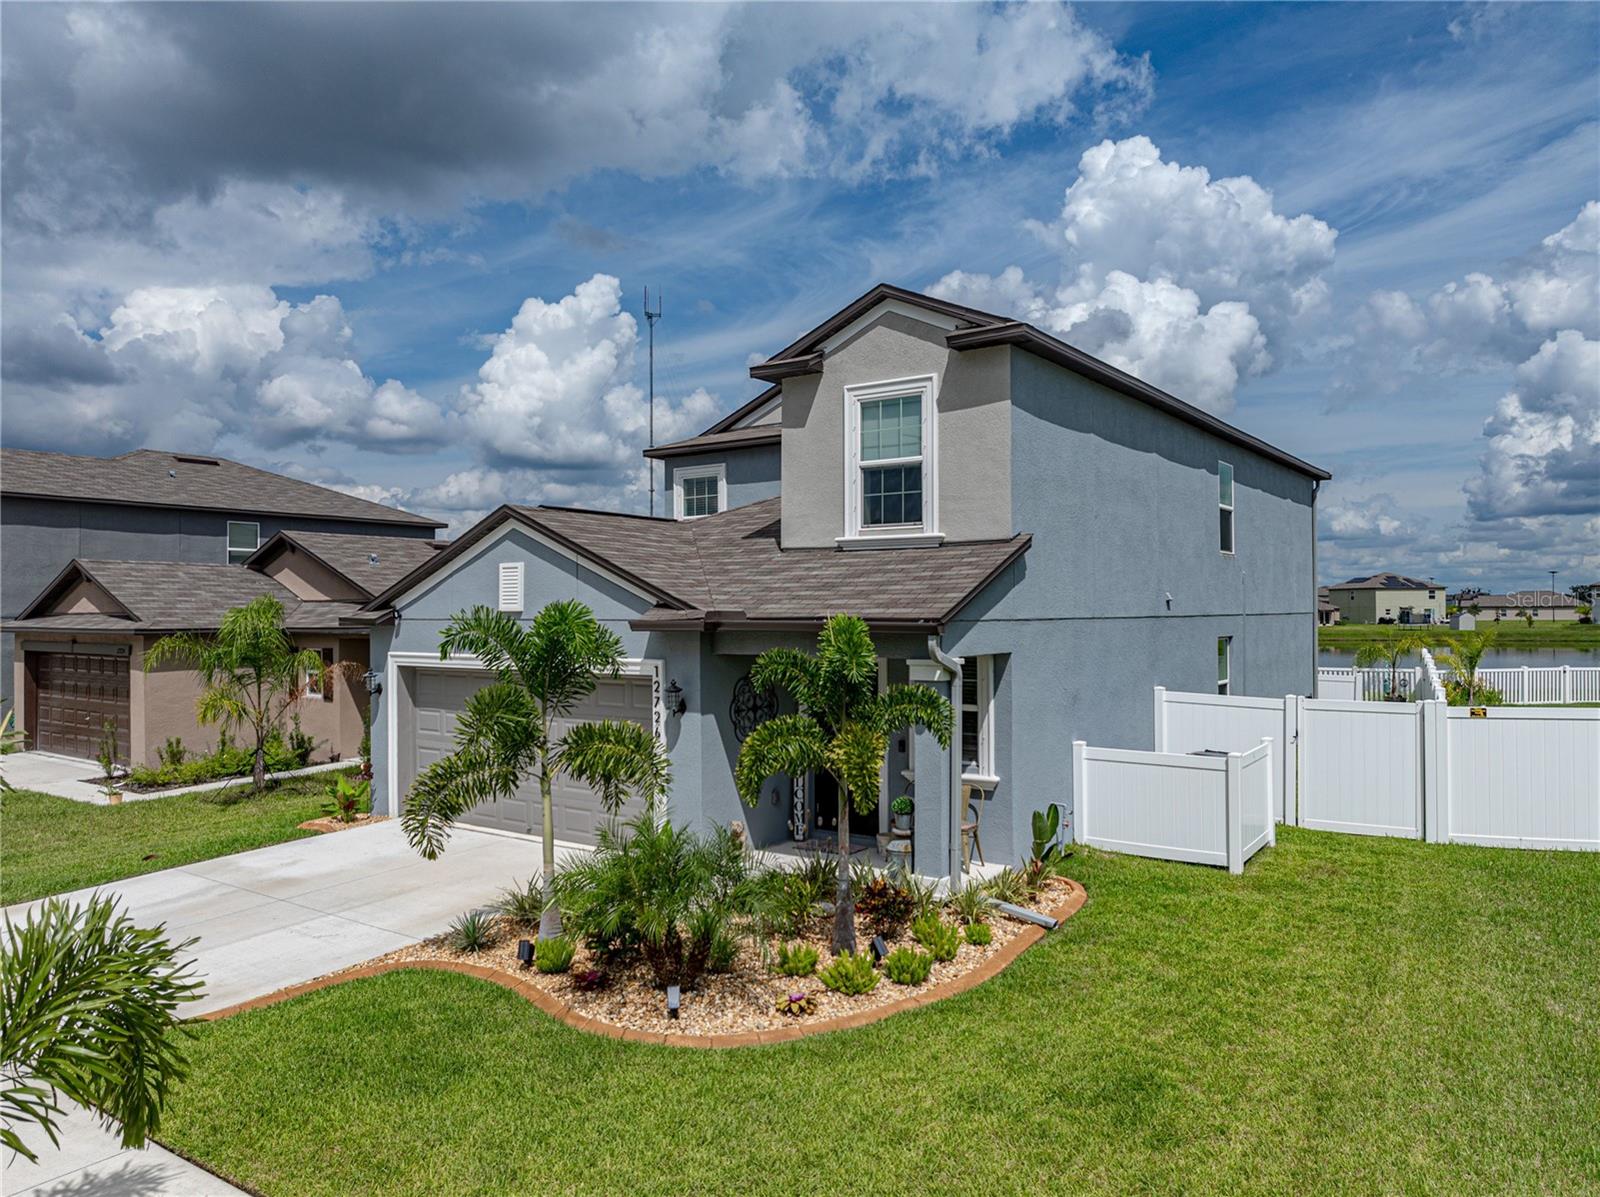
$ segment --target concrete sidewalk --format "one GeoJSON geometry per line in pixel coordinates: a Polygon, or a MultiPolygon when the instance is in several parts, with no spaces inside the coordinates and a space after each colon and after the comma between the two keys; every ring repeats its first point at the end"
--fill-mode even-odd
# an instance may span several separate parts
{"type": "MultiPolygon", "coordinates": [[[[184,1008],[189,1016],[219,1009],[358,963],[445,930],[456,914],[491,903],[505,888],[539,874],[540,847],[537,841],[466,830],[456,830],[439,861],[425,862],[408,845],[397,820],[300,840],[114,882],[100,888],[116,895],[139,926],[164,923],[172,941],[199,937],[192,951],[207,987],[203,999],[184,1008]]],[[[59,1151],[44,1143],[39,1166],[18,1159],[5,1163],[3,1191],[72,1194],[230,1194],[236,1191],[156,1147],[127,1153],[87,1115],[71,1120],[59,1151]]],[[[4,914],[17,922],[36,902],[6,907],[4,914]]],[[[81,901],[93,891],[86,890],[65,896],[81,901]]]]}
{"type": "MultiPolygon", "coordinates": [[[[31,751],[0,756],[0,776],[18,789],[37,791],[97,805],[105,805],[109,802],[100,783],[93,779],[102,772],[99,763],[45,752],[31,751]]],[[[252,780],[247,776],[141,793],[129,790],[122,793],[126,803],[179,795],[220,790],[232,786],[249,786],[252,780]]],[[[268,780],[277,780],[352,768],[358,760],[320,763],[300,769],[267,773],[268,780]]]]}

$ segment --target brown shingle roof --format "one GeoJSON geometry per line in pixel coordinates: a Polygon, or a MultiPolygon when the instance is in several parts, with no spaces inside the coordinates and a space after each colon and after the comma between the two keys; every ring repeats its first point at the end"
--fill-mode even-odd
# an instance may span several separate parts
{"type": "Polygon", "coordinates": [[[341,618],[359,609],[359,604],[347,602],[304,602],[277,582],[253,570],[225,564],[75,560],[14,620],[5,621],[4,630],[18,632],[33,630],[84,630],[142,632],[215,629],[224,613],[263,594],[273,594],[285,607],[285,626],[294,630],[339,630],[341,618]],[[87,577],[129,612],[130,618],[97,614],[38,614],[79,577],[87,577]]]}
{"type": "Polygon", "coordinates": [[[767,424],[734,429],[718,433],[708,433],[647,449],[643,453],[648,458],[659,459],[695,453],[731,449],[737,449],[781,443],[781,425],[767,424]]]}
{"type": "Polygon", "coordinates": [[[264,564],[289,544],[297,546],[338,573],[370,596],[378,594],[447,547],[449,542],[410,537],[352,534],[289,530],[277,534],[262,545],[244,564],[252,569],[264,564]]]}
{"type": "Polygon", "coordinates": [[[0,448],[0,494],[147,506],[178,507],[255,514],[299,516],[437,528],[445,526],[435,520],[223,458],[142,449],[111,458],[76,456],[53,452],[0,448]]]}
{"type": "Polygon", "coordinates": [[[1437,584],[1413,577],[1387,572],[1364,577],[1359,577],[1337,584],[1336,589],[1438,589],[1437,584]]]}

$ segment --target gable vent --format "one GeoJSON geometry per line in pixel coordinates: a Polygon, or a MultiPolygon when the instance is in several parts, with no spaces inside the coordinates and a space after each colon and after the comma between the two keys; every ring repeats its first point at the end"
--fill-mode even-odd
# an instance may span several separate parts
{"type": "Polygon", "coordinates": [[[522,612],[524,603],[523,594],[524,567],[522,562],[501,562],[499,566],[499,610],[509,612],[522,612]]]}

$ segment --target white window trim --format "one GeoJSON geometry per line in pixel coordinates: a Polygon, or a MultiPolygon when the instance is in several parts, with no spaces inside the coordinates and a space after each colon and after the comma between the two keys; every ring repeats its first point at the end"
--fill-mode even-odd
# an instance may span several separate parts
{"type": "Polygon", "coordinates": [[[253,521],[242,521],[230,520],[226,522],[225,537],[225,561],[229,564],[240,564],[258,549],[261,544],[260,523],[253,521]],[[232,545],[233,538],[231,529],[235,526],[255,528],[255,545],[248,550],[236,548],[232,545]],[[235,553],[243,554],[237,562],[234,558],[235,553]]]}
{"type": "Polygon", "coordinates": [[[1233,636],[1217,637],[1218,644],[1226,645],[1222,657],[1226,666],[1223,677],[1219,678],[1217,682],[1217,693],[1222,696],[1231,695],[1232,649],[1233,636]]]}
{"type": "MultiPolygon", "coordinates": [[[[963,761],[963,782],[992,790],[999,782],[995,757],[994,734],[994,697],[993,656],[983,655],[969,658],[975,671],[977,690],[978,761],[976,771],[967,771],[963,761]]],[[[963,713],[973,710],[963,703],[963,713]]]]}
{"type": "Polygon", "coordinates": [[[714,477],[717,481],[717,514],[728,509],[727,498],[726,469],[725,463],[720,462],[716,464],[678,468],[673,473],[674,517],[679,520],[706,518],[702,516],[690,516],[685,514],[685,502],[682,483],[685,479],[694,478],[714,477]]]}
{"type": "MultiPolygon", "coordinates": [[[[845,530],[835,542],[845,548],[911,547],[941,543],[943,537],[938,528],[938,470],[937,419],[938,375],[932,374],[845,386],[844,487],[845,530]],[[921,524],[868,528],[862,526],[862,497],[860,448],[861,406],[864,402],[915,394],[921,401],[921,455],[923,507],[921,524]]],[[[907,458],[870,463],[875,465],[891,465],[907,458]]]]}
{"type": "Polygon", "coordinates": [[[1229,523],[1231,548],[1224,549],[1219,545],[1219,550],[1223,555],[1234,556],[1237,551],[1237,530],[1236,503],[1237,478],[1232,464],[1219,459],[1219,480],[1218,503],[1219,510],[1229,511],[1231,517],[1229,523]],[[1220,472],[1222,466],[1227,466],[1230,476],[1232,494],[1229,502],[1225,503],[1221,502],[1220,483],[1220,472]]]}

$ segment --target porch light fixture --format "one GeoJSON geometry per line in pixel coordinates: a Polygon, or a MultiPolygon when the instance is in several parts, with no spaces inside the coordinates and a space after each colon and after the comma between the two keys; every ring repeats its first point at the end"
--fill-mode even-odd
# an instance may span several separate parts
{"type": "Polygon", "coordinates": [[[664,695],[666,713],[677,716],[683,715],[686,710],[686,702],[683,691],[674,678],[669,683],[664,695]]]}
{"type": "Polygon", "coordinates": [[[681,991],[678,985],[674,984],[667,987],[666,996],[666,1009],[667,1017],[671,1020],[678,1020],[681,1001],[681,991]]]}
{"type": "Polygon", "coordinates": [[[369,695],[378,695],[382,690],[382,676],[377,670],[368,670],[363,675],[362,679],[369,695]]]}
{"type": "Polygon", "coordinates": [[[885,940],[881,935],[875,935],[871,942],[871,949],[875,964],[881,963],[889,953],[889,949],[885,940]]]}
{"type": "Polygon", "coordinates": [[[520,939],[517,946],[517,957],[524,970],[531,965],[533,958],[533,946],[530,940],[520,939]]]}

